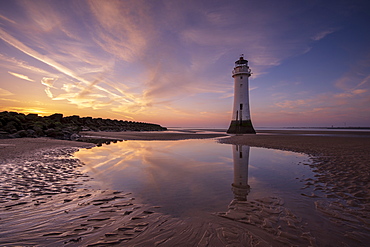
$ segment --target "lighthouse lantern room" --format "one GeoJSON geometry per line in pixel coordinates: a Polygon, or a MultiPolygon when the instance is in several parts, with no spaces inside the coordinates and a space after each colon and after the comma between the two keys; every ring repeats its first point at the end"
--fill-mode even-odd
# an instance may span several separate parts
{"type": "Polygon", "coordinates": [[[232,72],[232,76],[234,79],[234,102],[233,106],[232,119],[227,133],[236,134],[254,134],[256,133],[251,122],[249,102],[249,78],[251,75],[251,70],[248,65],[248,61],[244,59],[243,53],[235,63],[234,68],[232,72]]]}

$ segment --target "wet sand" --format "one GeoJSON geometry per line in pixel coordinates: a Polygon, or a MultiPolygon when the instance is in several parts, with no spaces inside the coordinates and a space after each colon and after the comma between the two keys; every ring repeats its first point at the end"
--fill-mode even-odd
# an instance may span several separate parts
{"type": "Polygon", "coordinates": [[[43,150],[58,148],[74,147],[81,148],[93,147],[94,145],[92,144],[74,141],[59,140],[55,139],[47,138],[17,138],[13,139],[0,139],[0,162],[3,162],[8,159],[13,159],[22,158],[27,159],[27,157],[32,156],[35,152],[43,150]]]}
{"type": "MultiPolygon", "coordinates": [[[[185,219],[176,218],[157,212],[155,206],[139,205],[129,191],[108,191],[87,189],[83,186],[85,181],[91,179],[77,170],[83,164],[71,155],[79,148],[90,147],[91,144],[42,138],[32,139],[0,139],[0,181],[0,245],[12,246],[21,245],[60,246],[105,246],[110,245],[133,246],[283,246],[291,245],[302,246],[364,246],[370,237],[369,206],[370,137],[311,136],[299,135],[297,131],[293,133],[270,133],[235,136],[219,139],[222,143],[243,144],[253,146],[279,149],[305,153],[311,155],[314,162],[311,166],[315,173],[315,179],[304,181],[303,185],[313,192],[302,192],[303,197],[313,199],[317,210],[327,222],[345,227],[346,232],[342,237],[322,239],[325,233],[319,234],[309,229],[306,222],[292,213],[279,198],[271,197],[248,202],[232,201],[227,212],[211,212],[207,215],[185,219]]],[[[215,136],[186,133],[182,135],[175,133],[129,133],[99,132],[100,136],[130,140],[168,140],[192,138],[211,138],[215,136]]]]}
{"type": "Polygon", "coordinates": [[[135,132],[131,131],[123,132],[96,132],[86,131],[81,133],[81,135],[84,136],[98,138],[107,138],[123,140],[170,140],[193,139],[214,138],[218,137],[227,136],[226,134],[221,132],[219,133],[195,133],[191,131],[187,132],[135,132]]]}

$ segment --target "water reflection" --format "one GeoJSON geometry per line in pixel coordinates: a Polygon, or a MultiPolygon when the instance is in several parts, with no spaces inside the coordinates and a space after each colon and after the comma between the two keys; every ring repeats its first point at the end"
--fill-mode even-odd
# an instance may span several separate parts
{"type": "Polygon", "coordinates": [[[247,199],[247,195],[248,195],[250,191],[250,187],[248,183],[248,176],[249,156],[250,148],[249,146],[237,145],[232,145],[233,153],[234,175],[234,179],[232,185],[232,190],[234,194],[234,199],[242,201],[246,201],[247,199]]]}
{"type": "Polygon", "coordinates": [[[302,185],[296,178],[311,174],[308,166],[298,166],[297,164],[306,160],[308,156],[290,152],[237,145],[220,144],[210,138],[200,140],[164,141],[128,141],[113,143],[90,149],[79,150],[75,155],[86,165],[81,169],[95,179],[89,182],[89,186],[102,189],[113,189],[132,193],[139,202],[162,207],[163,212],[174,215],[187,215],[202,212],[224,211],[232,199],[243,200],[252,200],[259,197],[275,195],[290,197],[298,192],[302,185]],[[250,192],[250,186],[254,189],[250,192]]]}

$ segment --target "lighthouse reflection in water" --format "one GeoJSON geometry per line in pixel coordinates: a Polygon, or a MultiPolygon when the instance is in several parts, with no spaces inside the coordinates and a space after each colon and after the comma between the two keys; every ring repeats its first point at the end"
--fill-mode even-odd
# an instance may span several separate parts
{"type": "Polygon", "coordinates": [[[250,148],[249,146],[241,145],[232,145],[233,151],[234,173],[234,180],[232,184],[232,190],[234,194],[234,199],[241,201],[246,201],[248,195],[250,191],[250,187],[248,183],[248,172],[249,158],[250,148]]]}

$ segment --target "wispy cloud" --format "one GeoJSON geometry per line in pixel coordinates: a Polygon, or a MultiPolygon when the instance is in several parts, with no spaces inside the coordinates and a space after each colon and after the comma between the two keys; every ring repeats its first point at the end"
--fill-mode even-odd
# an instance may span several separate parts
{"type": "Polygon", "coordinates": [[[96,32],[95,41],[106,51],[126,61],[134,61],[141,57],[146,50],[149,42],[153,37],[155,28],[152,25],[154,20],[151,20],[150,3],[139,1],[103,1],[93,0],[88,2],[91,11],[95,17],[99,25],[96,26],[96,32]]]}
{"type": "Polygon", "coordinates": [[[332,97],[339,98],[343,98],[341,99],[347,98],[358,97],[363,94],[364,94],[369,91],[366,89],[357,89],[350,91],[337,94],[336,94],[332,97]]]}
{"type": "Polygon", "coordinates": [[[16,24],[16,22],[12,20],[11,19],[4,16],[0,14],[0,19],[7,20],[5,21],[9,22],[13,24],[16,24]]]}
{"type": "Polygon", "coordinates": [[[0,29],[0,38],[4,41],[10,45],[23,52],[31,57],[36,59],[44,63],[61,72],[74,78],[77,77],[72,70],[69,69],[45,56],[34,50],[30,48],[9,34],[1,28],[0,29]]]}
{"type": "MultiPolygon", "coordinates": [[[[109,98],[121,101],[121,103],[134,101],[135,97],[129,93],[125,93],[120,90],[121,93],[117,94],[117,93],[98,85],[98,83],[93,83],[76,74],[75,71],[53,60],[48,57],[43,55],[27,46],[15,38],[10,35],[0,28],[0,38],[9,44],[33,58],[34,58],[50,66],[66,76],[67,76],[78,81],[78,83],[66,83],[66,85],[71,84],[75,84],[79,85],[73,88],[80,90],[80,93],[73,93],[62,94],[57,97],[57,99],[64,99],[68,100],[71,104],[76,104],[80,107],[95,107],[100,104],[94,100],[86,99],[82,105],[81,102],[82,95],[86,97],[88,96],[88,91],[91,91],[91,87],[96,91],[95,95],[89,95],[96,99],[96,94],[101,94],[101,97],[109,97],[109,98]],[[74,99],[74,97],[79,97],[79,99],[74,99]]],[[[43,84],[50,87],[50,81],[44,80],[43,84]]],[[[53,95],[48,88],[46,92],[49,97],[53,95]]],[[[68,86],[63,87],[68,89],[68,86]]]]}
{"type": "Polygon", "coordinates": [[[335,32],[336,31],[338,30],[336,29],[328,29],[330,30],[325,30],[318,33],[313,36],[312,38],[314,41],[318,41],[324,38],[328,35],[335,32]]]}
{"type": "Polygon", "coordinates": [[[28,76],[12,72],[8,71],[8,73],[18,78],[29,81],[33,82],[34,80],[29,78],[28,76]]]}
{"type": "Polygon", "coordinates": [[[357,90],[353,90],[352,93],[355,95],[357,95],[365,93],[369,90],[366,89],[355,89],[357,90]]]}
{"type": "Polygon", "coordinates": [[[263,118],[268,116],[279,119],[285,116],[291,118],[295,118],[297,123],[307,126],[316,119],[320,119],[320,122],[325,123],[328,125],[337,124],[343,124],[343,120],[349,122],[364,121],[370,114],[368,106],[370,103],[370,95],[368,90],[363,89],[362,89],[338,93],[334,93],[330,92],[319,94],[315,96],[303,99],[291,100],[286,100],[274,103],[276,107],[275,112],[265,113],[263,118]]]}
{"type": "Polygon", "coordinates": [[[43,79],[42,77],[41,84],[42,84],[50,88],[55,88],[53,85],[55,80],[57,79],[53,78],[48,78],[44,77],[43,79]]]}
{"type": "Polygon", "coordinates": [[[43,79],[42,77],[41,84],[42,84],[46,86],[45,91],[45,92],[49,98],[53,99],[54,97],[50,89],[51,88],[57,89],[53,86],[55,80],[57,79],[53,78],[48,78],[44,77],[43,79]]]}
{"type": "Polygon", "coordinates": [[[299,108],[303,105],[307,106],[308,102],[313,101],[311,100],[304,100],[301,99],[297,100],[287,100],[280,102],[275,103],[275,105],[281,108],[287,108],[291,109],[295,108],[299,108]]]}
{"type": "Polygon", "coordinates": [[[21,70],[25,72],[23,73],[29,73],[43,76],[47,75],[55,77],[57,77],[57,75],[52,72],[30,65],[26,62],[19,59],[17,59],[13,57],[8,57],[3,54],[0,54],[0,60],[1,66],[7,69],[12,70],[18,70],[23,69],[21,70]]]}
{"type": "Polygon", "coordinates": [[[14,95],[14,94],[4,89],[0,88],[0,97],[5,97],[14,95]]]}
{"type": "MultiPolygon", "coordinates": [[[[59,8],[53,2],[47,1],[39,1],[35,2],[23,1],[21,7],[23,7],[25,16],[29,17],[28,18],[23,20],[22,24],[27,26],[28,32],[47,33],[62,31],[64,34],[68,34],[71,32],[63,32],[67,29],[65,29],[64,24],[69,20],[58,10],[59,8]],[[29,23],[25,23],[26,20],[29,23]]],[[[66,4],[65,7],[68,8],[66,4]]]]}
{"type": "MultiPolygon", "coordinates": [[[[338,88],[345,91],[351,91],[357,89],[366,88],[370,88],[370,76],[368,68],[370,67],[370,49],[366,48],[360,53],[362,54],[357,54],[356,59],[352,62],[350,67],[344,73],[341,77],[334,82],[334,85],[338,88]]],[[[353,49],[349,49],[348,53],[353,57],[357,51],[353,51],[353,49]]]]}

